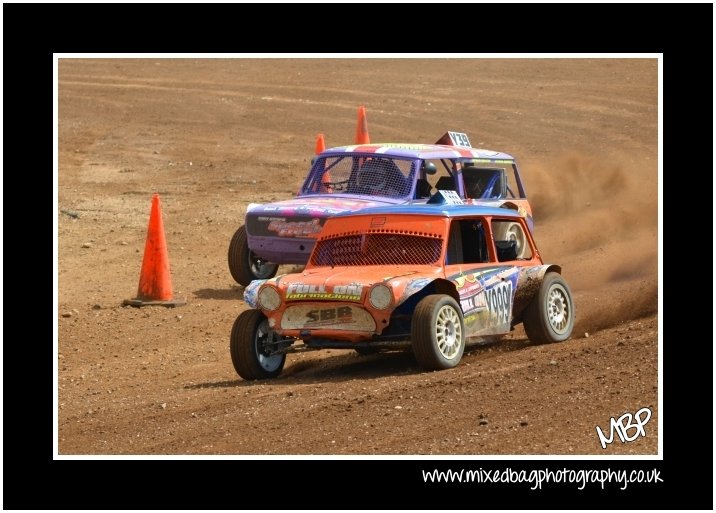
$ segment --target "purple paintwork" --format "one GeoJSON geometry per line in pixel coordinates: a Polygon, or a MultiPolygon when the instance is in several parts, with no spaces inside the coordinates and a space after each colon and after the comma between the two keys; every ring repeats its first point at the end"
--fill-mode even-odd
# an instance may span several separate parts
{"type": "Polygon", "coordinates": [[[248,208],[246,218],[248,245],[255,254],[264,259],[276,263],[305,264],[315,244],[315,239],[327,218],[335,215],[360,210],[366,208],[401,203],[401,201],[387,198],[378,201],[369,197],[332,197],[323,194],[322,196],[299,197],[295,199],[267,204],[251,204],[248,208]]]}
{"type": "MultiPolygon", "coordinates": [[[[515,198],[526,198],[513,157],[505,153],[472,148],[435,144],[418,144],[386,143],[339,147],[327,149],[317,156],[303,185],[294,199],[266,204],[250,204],[247,210],[245,222],[248,246],[253,254],[263,260],[279,264],[305,264],[312,250],[316,239],[327,218],[339,214],[358,211],[365,208],[410,203],[424,204],[431,193],[424,164],[426,160],[442,162],[444,169],[433,180],[442,175],[452,181],[452,188],[462,198],[504,202],[505,194],[478,196],[467,196],[459,162],[478,161],[487,165],[491,162],[514,167],[519,190],[515,198]],[[368,163],[374,164],[368,183],[361,183],[361,176],[368,176],[368,163]],[[420,186],[428,185],[427,193],[420,186]]],[[[436,188],[450,189],[436,184],[436,188]]]]}

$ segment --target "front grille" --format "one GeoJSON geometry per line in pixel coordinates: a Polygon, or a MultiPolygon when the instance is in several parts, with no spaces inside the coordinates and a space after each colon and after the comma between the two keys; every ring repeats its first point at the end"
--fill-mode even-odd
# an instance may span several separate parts
{"type": "Polygon", "coordinates": [[[320,241],[311,256],[311,265],[316,266],[359,266],[382,265],[429,265],[437,262],[441,253],[442,239],[434,236],[410,235],[398,233],[371,233],[343,236],[320,241]]]}

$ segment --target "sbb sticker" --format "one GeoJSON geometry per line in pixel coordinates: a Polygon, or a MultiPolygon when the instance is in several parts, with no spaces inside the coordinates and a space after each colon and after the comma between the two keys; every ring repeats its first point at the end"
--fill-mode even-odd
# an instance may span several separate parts
{"type": "Polygon", "coordinates": [[[306,314],[308,319],[306,323],[307,326],[313,323],[329,321],[334,322],[352,322],[352,311],[350,307],[345,307],[311,310],[306,314]]]}

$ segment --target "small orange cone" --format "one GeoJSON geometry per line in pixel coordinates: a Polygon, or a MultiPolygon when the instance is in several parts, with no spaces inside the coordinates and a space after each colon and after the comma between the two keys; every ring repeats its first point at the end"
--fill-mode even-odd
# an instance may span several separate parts
{"type": "Polygon", "coordinates": [[[358,110],[358,121],[356,131],[356,135],[355,144],[370,144],[370,140],[368,132],[365,107],[361,105],[358,110]]]}
{"type": "Polygon", "coordinates": [[[318,155],[325,150],[325,145],[324,134],[320,133],[317,136],[315,148],[315,154],[318,155]]]}
{"type": "Polygon", "coordinates": [[[159,195],[153,194],[150,216],[143,260],[140,276],[139,285],[136,299],[126,300],[122,304],[137,307],[150,305],[175,306],[186,304],[185,300],[174,300],[173,296],[167,248],[164,232],[159,195]]]}

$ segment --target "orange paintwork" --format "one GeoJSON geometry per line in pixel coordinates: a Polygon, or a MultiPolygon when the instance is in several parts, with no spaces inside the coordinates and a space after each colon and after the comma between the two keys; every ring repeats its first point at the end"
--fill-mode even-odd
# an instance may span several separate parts
{"type": "Polygon", "coordinates": [[[433,216],[419,216],[408,214],[371,215],[362,215],[358,214],[334,220],[330,219],[324,226],[318,237],[318,241],[334,237],[352,234],[375,233],[388,233],[392,231],[404,233],[408,235],[424,235],[436,237],[446,237],[449,230],[449,218],[433,216]]]}
{"type": "MultiPolygon", "coordinates": [[[[278,289],[281,299],[280,307],[273,312],[263,309],[272,328],[281,335],[305,339],[315,337],[356,342],[370,339],[382,332],[396,307],[410,295],[403,296],[409,284],[416,279],[424,279],[428,282],[453,277],[456,290],[464,285],[465,280],[470,281],[476,269],[498,266],[494,244],[487,243],[490,262],[444,265],[451,218],[432,215],[399,214],[379,215],[368,214],[332,219],[325,225],[319,237],[319,241],[348,235],[372,233],[399,233],[443,238],[440,259],[433,265],[319,266],[307,265],[303,272],[285,275],[270,279],[265,283],[278,289]],[[371,289],[378,284],[384,284],[392,290],[392,302],[386,309],[378,309],[372,306],[369,297],[371,289]],[[283,319],[293,306],[304,325],[296,326],[300,321],[283,319]],[[374,323],[368,323],[364,311],[369,314],[374,323]]],[[[541,265],[542,261],[531,234],[521,219],[532,253],[532,259],[509,262],[510,267],[528,267],[541,265]]],[[[490,228],[492,216],[484,216],[488,242],[492,239],[490,228]]]]}

